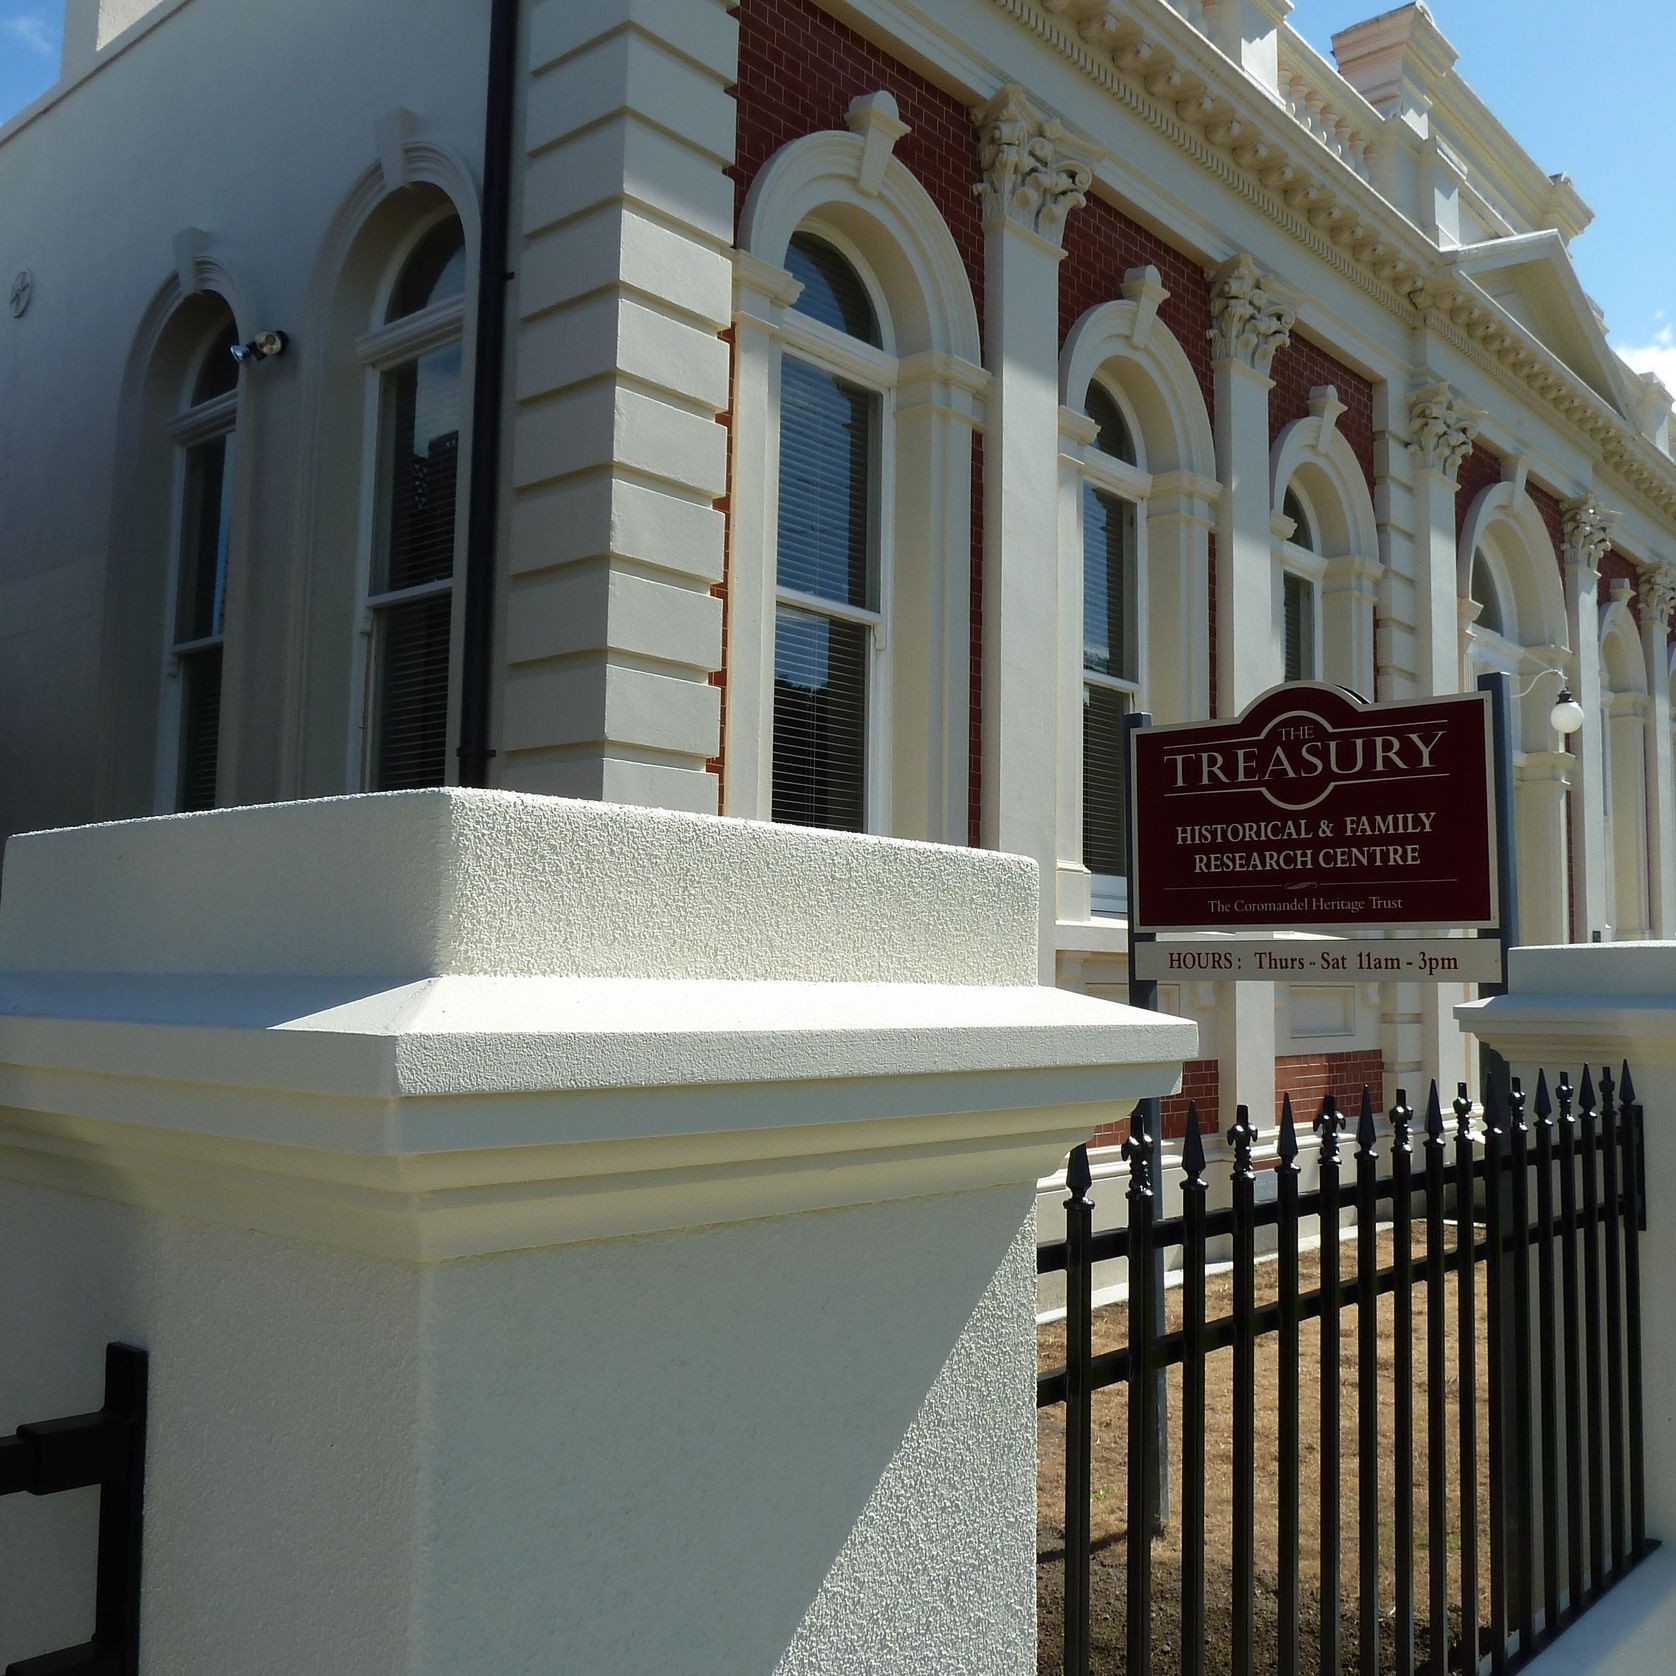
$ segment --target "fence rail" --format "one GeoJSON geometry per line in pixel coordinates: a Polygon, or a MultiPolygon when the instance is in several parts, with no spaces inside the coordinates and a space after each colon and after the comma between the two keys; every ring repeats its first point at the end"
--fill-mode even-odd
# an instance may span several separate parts
{"type": "Polygon", "coordinates": [[[1283,1676],[1303,1669],[1301,1561],[1305,1488],[1299,1473],[1304,1329],[1318,1327],[1320,1377],[1306,1416],[1320,1434],[1317,1660],[1321,1676],[1339,1676],[1349,1594],[1359,1671],[1516,1670],[1552,1641],[1650,1550],[1645,1529],[1638,1233],[1645,1227],[1642,1112],[1626,1065],[1620,1079],[1540,1075],[1529,1112],[1519,1079],[1490,1078],[1479,1116],[1463,1083],[1447,1116],[1433,1082],[1420,1130],[1400,1090],[1384,1135],[1364,1087],[1348,1174],[1340,1146],[1346,1118],[1330,1094],[1314,1119],[1319,1185],[1302,1190],[1298,1126],[1287,1097],[1275,1139],[1276,1197],[1257,1203],[1258,1136],[1243,1105],[1228,1136],[1227,1204],[1211,1208],[1212,1173],[1195,1104],[1180,1159],[1181,1215],[1162,1218],[1144,1106],[1130,1120],[1126,1226],[1094,1233],[1087,1148],[1070,1156],[1065,1238],[1038,1248],[1038,1272],[1066,1274],[1066,1362],[1038,1376],[1038,1407],[1065,1407],[1064,1676],[1091,1676],[1091,1514],[1095,1393],[1127,1388],[1126,1670],[1136,1676],[1169,1667],[1153,1653],[1152,1511],[1158,1507],[1160,1372],[1180,1365],[1180,1643],[1174,1655],[1184,1676],[1202,1676],[1206,1660],[1206,1425],[1226,1424],[1231,1444],[1230,1650],[1233,1676],[1256,1669],[1256,1484],[1272,1472],[1276,1507],[1275,1668],[1283,1676]],[[1138,1276],[1172,1248],[1181,1255],[1180,1326],[1158,1319],[1153,1285],[1128,1286],[1126,1345],[1094,1353],[1093,1266],[1122,1258],[1138,1276]],[[1341,1386],[1355,1392],[1356,1574],[1348,1589],[1343,1574],[1341,1386]],[[1276,1443],[1267,1469],[1257,1457],[1256,1346],[1276,1340],[1276,1443]],[[1207,1260],[1214,1240],[1231,1249],[1232,1311],[1207,1320],[1207,1260]],[[1232,1352],[1232,1411],[1207,1415],[1208,1359],[1232,1352]],[[1424,1530],[1416,1533],[1416,1344],[1423,1345],[1424,1530]],[[1274,1229],[1274,1300],[1256,1303],[1257,1230],[1274,1229]],[[1319,1232],[1320,1283],[1304,1291],[1299,1265],[1310,1220],[1319,1232]],[[1394,1480],[1388,1499],[1379,1493],[1383,1414],[1395,1444],[1394,1480]],[[1449,1278],[1455,1278],[1455,1356],[1447,1356],[1449,1278]],[[1388,1346],[1382,1342],[1379,1303],[1392,1298],[1388,1346]],[[1345,1356],[1341,1325],[1354,1316],[1354,1348],[1345,1356]],[[1381,1555],[1393,1561],[1394,1588],[1382,1588],[1381,1555]],[[1354,1274],[1343,1274],[1344,1245],[1354,1242],[1354,1274]],[[1487,1435],[1479,1437],[1479,1397],[1487,1399],[1487,1435]],[[1451,1473],[1460,1511],[1449,1517],[1451,1473]]]}

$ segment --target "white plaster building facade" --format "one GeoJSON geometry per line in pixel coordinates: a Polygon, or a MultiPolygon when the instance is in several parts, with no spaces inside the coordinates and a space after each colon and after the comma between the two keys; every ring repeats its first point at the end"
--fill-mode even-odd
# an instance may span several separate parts
{"type": "MultiPolygon", "coordinates": [[[[1283,678],[1323,678],[1383,699],[1457,690],[1497,668],[1518,684],[1517,838],[1523,931],[1530,942],[1676,935],[1669,613],[1676,594],[1676,485],[1666,392],[1615,358],[1566,250],[1590,214],[1568,179],[1542,173],[1472,92],[1432,14],[1412,4],[1341,33],[1330,65],[1287,25],[1288,0],[338,0],[71,0],[61,83],[0,130],[0,264],[16,281],[0,336],[0,828],[8,832],[172,810],[457,781],[1003,848],[1039,862],[1042,977],[1097,994],[1122,993],[1125,903],[1113,739],[1130,708],[1170,721],[1231,714],[1283,678]],[[483,252],[499,135],[509,138],[507,249],[483,252]],[[516,25],[503,123],[489,102],[492,12],[516,25]],[[1588,712],[1569,749],[1547,720],[1562,679],[1588,712]],[[485,384],[483,316],[505,301],[501,385],[485,384]],[[228,347],[283,331],[285,353],[229,372],[228,347]]],[[[1462,1062],[1452,991],[1377,985],[1184,987],[1164,999],[1203,1028],[1187,1090],[1225,1107],[1371,1079],[1392,1087],[1462,1062]]]]}

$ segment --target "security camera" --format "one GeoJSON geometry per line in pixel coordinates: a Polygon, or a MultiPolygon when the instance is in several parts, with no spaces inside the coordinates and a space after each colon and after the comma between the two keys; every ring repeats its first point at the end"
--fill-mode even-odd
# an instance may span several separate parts
{"type": "Polygon", "coordinates": [[[267,330],[258,333],[251,342],[232,345],[230,354],[241,367],[252,365],[269,358],[277,357],[285,352],[289,342],[288,335],[281,331],[267,330]]]}

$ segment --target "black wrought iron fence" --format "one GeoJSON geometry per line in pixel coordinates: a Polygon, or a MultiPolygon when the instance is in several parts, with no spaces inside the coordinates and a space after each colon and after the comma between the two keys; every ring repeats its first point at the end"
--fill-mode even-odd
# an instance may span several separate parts
{"type": "Polygon", "coordinates": [[[1645,1227],[1642,1112],[1626,1065],[1620,1078],[1539,1080],[1529,1115],[1520,1082],[1491,1081],[1479,1117],[1463,1083],[1447,1117],[1433,1083],[1420,1131],[1401,1091],[1384,1136],[1364,1087],[1348,1181],[1339,1145],[1345,1118],[1330,1095],[1315,1118],[1319,1185],[1302,1190],[1299,1136],[1288,1097],[1269,1157],[1242,1106],[1230,1135],[1229,1204],[1210,1208],[1210,1172],[1195,1106],[1180,1161],[1181,1214],[1161,1217],[1143,1106],[1130,1122],[1126,1226],[1095,1233],[1086,1147],[1070,1157],[1066,1239],[1039,1247],[1037,1272],[1066,1274],[1065,1364],[1038,1376],[1038,1408],[1064,1405],[1064,1676],[1091,1676],[1091,1511],[1095,1393],[1121,1385],[1127,1397],[1125,1495],[1124,1635],[1100,1672],[1206,1671],[1206,1494],[1223,1498],[1230,1531],[1228,1659],[1234,1676],[1265,1668],[1296,1676],[1304,1662],[1306,1603],[1319,1671],[1338,1676],[1350,1623],[1358,1671],[1516,1670],[1546,1646],[1648,1552],[1644,1507],[1638,1232],[1645,1227]],[[1158,1373],[1179,1366],[1181,1400],[1168,1435],[1180,1458],[1179,1648],[1155,1649],[1152,1535],[1159,1469],[1158,1373]],[[1124,1258],[1135,1275],[1171,1250],[1180,1250],[1179,1326],[1159,1318],[1153,1285],[1128,1286],[1126,1343],[1094,1353],[1093,1265],[1124,1258]],[[1256,1489],[1262,1475],[1276,1505],[1271,1645],[1258,1646],[1256,1489]],[[1355,1577],[1344,1578],[1340,1388],[1349,1386],[1355,1403],[1355,1577]],[[1275,1338],[1274,1442],[1258,1459],[1257,1345],[1275,1338]],[[1230,1313],[1207,1320],[1207,1254],[1221,1240],[1232,1247],[1230,1313]],[[1306,1497],[1317,1498],[1318,1581],[1309,1604],[1300,1585],[1306,1497]],[[1207,1371],[1220,1353],[1232,1353],[1230,1409],[1207,1414],[1207,1371]],[[1207,1487],[1206,1426],[1228,1428],[1232,1475],[1207,1487]],[[1258,1230],[1274,1229],[1272,1299],[1257,1302],[1258,1230]],[[1300,1481],[1300,1424],[1319,1431],[1318,1484],[1300,1481]],[[1304,1334],[1318,1333],[1319,1380],[1303,1390],[1304,1334]],[[1320,1283],[1305,1291],[1299,1273],[1315,1224],[1320,1283]],[[1258,1163],[1277,1172],[1273,1201],[1257,1202],[1258,1163]],[[1424,1456],[1424,1527],[1416,1532],[1416,1464],[1424,1456]],[[1354,1312],[1354,1352],[1341,1356],[1345,1312],[1354,1312]],[[1416,1348],[1425,1367],[1417,1429],[1416,1348]]]}

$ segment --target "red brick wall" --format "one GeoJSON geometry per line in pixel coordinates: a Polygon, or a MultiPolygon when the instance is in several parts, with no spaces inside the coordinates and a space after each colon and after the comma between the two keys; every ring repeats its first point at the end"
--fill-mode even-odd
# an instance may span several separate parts
{"type": "Polygon", "coordinates": [[[1374,485],[1373,384],[1313,342],[1294,334],[1288,347],[1276,353],[1270,372],[1275,384],[1270,396],[1270,448],[1287,424],[1309,415],[1308,400],[1312,389],[1326,384],[1335,387],[1347,410],[1339,417],[1338,426],[1362,467],[1371,495],[1374,485]]]}
{"type": "Polygon", "coordinates": [[[1539,485],[1528,483],[1528,493],[1536,506],[1546,528],[1555,557],[1557,567],[1561,573],[1562,587],[1564,582],[1564,548],[1563,515],[1558,498],[1539,485]]]}
{"type": "MultiPolygon", "coordinates": [[[[1186,1134],[1189,1101],[1197,1101],[1202,1132],[1209,1137],[1217,1133],[1220,1126],[1219,1103],[1219,1065],[1215,1059],[1188,1061],[1183,1068],[1183,1087],[1179,1094],[1166,1098],[1161,1104],[1161,1134],[1163,1139],[1178,1139],[1186,1134]]],[[[1125,1119],[1097,1127],[1089,1144],[1095,1147],[1118,1146],[1128,1137],[1130,1123],[1125,1119]]]]}
{"type": "Polygon", "coordinates": [[[1200,266],[1104,200],[1094,198],[1067,218],[1064,239],[1065,256],[1060,268],[1060,340],[1062,345],[1077,320],[1091,307],[1121,298],[1121,282],[1129,269],[1149,265],[1156,267],[1169,294],[1157,316],[1179,340],[1199,380],[1207,412],[1214,411],[1214,384],[1208,339],[1210,282],[1200,266]]]}
{"type": "MultiPolygon", "coordinates": [[[[821,9],[813,0],[741,0],[736,13],[739,29],[737,162],[730,173],[736,184],[736,215],[758,170],[781,146],[810,132],[843,129],[851,100],[885,88],[893,95],[910,130],[893,152],[925,188],[949,228],[962,257],[981,323],[983,318],[983,239],[980,209],[973,188],[979,177],[975,132],[965,101],[939,88],[821,9]]],[[[981,804],[982,490],[981,448],[975,441],[973,469],[970,748],[970,839],[977,844],[981,804]]]]}
{"type": "Polygon", "coordinates": [[[1458,474],[1458,488],[1455,502],[1457,544],[1463,535],[1468,512],[1481,491],[1502,481],[1502,463],[1500,457],[1481,444],[1475,444],[1471,453],[1462,461],[1458,474]]]}
{"type": "Polygon", "coordinates": [[[1370,1090],[1377,1109],[1383,1108],[1383,1064],[1380,1050],[1370,1049],[1335,1053],[1316,1053],[1276,1057],[1275,1124],[1279,1124],[1281,1097],[1290,1093],[1295,1123],[1303,1130],[1319,1112],[1323,1096],[1332,1093],[1353,1127],[1364,1083],[1370,1090]]]}

